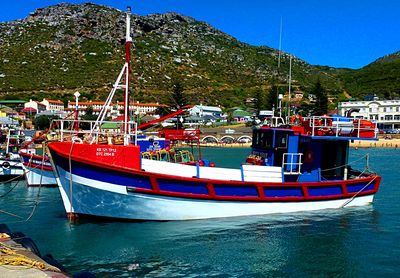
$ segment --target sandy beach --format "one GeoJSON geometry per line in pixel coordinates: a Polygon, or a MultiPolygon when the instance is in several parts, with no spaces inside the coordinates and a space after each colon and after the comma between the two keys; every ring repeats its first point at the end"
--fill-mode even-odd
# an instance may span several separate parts
{"type": "Polygon", "coordinates": [[[377,141],[357,141],[359,140],[350,143],[350,147],[361,148],[396,148],[400,147],[400,139],[396,139],[380,139],[377,141]]]}
{"type": "MultiPolygon", "coordinates": [[[[350,147],[357,148],[400,148],[400,138],[387,139],[381,138],[377,141],[369,141],[355,140],[354,142],[350,142],[350,147]]],[[[201,144],[201,147],[210,147],[231,148],[247,148],[251,147],[251,143],[233,143],[229,144],[221,143],[208,143],[206,144],[201,144]]],[[[177,147],[186,147],[189,145],[183,144],[181,144],[177,147]]]]}

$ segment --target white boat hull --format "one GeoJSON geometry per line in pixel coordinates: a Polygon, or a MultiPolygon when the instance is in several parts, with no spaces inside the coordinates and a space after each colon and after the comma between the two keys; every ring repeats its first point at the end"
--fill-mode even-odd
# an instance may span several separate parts
{"type": "Polygon", "coordinates": [[[185,220],[240,216],[259,215],[279,213],[286,213],[327,209],[340,208],[344,206],[363,206],[372,203],[373,199],[373,195],[362,196],[352,199],[344,199],[306,202],[245,202],[206,200],[202,200],[151,195],[132,192],[128,192],[125,186],[101,182],[76,175],[71,175],[58,166],[60,177],[58,180],[59,187],[65,208],[67,213],[74,213],[115,218],[143,220],[185,220]],[[69,195],[72,190],[73,194],[73,200],[69,195]],[[72,184],[69,180],[72,176],[72,184]]]}
{"type": "Polygon", "coordinates": [[[22,163],[18,160],[14,160],[0,159],[0,176],[7,177],[21,176],[21,178],[23,177],[24,173],[22,166],[22,163]]]}
{"type": "Polygon", "coordinates": [[[30,186],[56,186],[57,184],[53,171],[41,170],[43,169],[38,168],[34,168],[24,165],[22,165],[22,166],[24,170],[26,181],[29,187],[30,186]]]}

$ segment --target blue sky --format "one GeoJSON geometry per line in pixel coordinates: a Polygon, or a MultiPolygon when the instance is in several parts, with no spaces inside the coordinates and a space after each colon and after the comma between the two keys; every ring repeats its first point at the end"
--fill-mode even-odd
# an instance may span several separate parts
{"type": "MultiPolygon", "coordinates": [[[[312,64],[325,65],[336,67],[360,68],[372,62],[380,57],[400,50],[400,0],[291,0],[255,0],[251,1],[221,0],[134,0],[127,1],[113,0],[92,0],[91,2],[114,7],[124,10],[128,5],[132,6],[133,13],[144,15],[152,13],[160,13],[172,11],[184,14],[206,22],[242,41],[254,45],[266,45],[275,48],[279,48],[279,33],[281,16],[283,21],[282,50],[289,52],[312,64]]],[[[56,4],[63,1],[49,0],[1,0],[0,5],[0,22],[27,17],[29,13],[37,8],[56,4]]],[[[72,3],[83,3],[88,1],[66,1],[72,3]]]]}

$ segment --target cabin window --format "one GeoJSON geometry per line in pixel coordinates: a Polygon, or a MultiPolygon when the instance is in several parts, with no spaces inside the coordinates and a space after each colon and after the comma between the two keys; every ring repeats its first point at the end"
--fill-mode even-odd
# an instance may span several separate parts
{"type": "Polygon", "coordinates": [[[257,148],[266,149],[270,149],[272,146],[273,137],[273,133],[270,131],[266,132],[266,131],[261,130],[259,131],[255,131],[253,135],[253,147],[257,148]]]}
{"type": "Polygon", "coordinates": [[[285,132],[276,131],[276,136],[275,147],[280,148],[287,148],[288,136],[289,135],[285,132]]]}

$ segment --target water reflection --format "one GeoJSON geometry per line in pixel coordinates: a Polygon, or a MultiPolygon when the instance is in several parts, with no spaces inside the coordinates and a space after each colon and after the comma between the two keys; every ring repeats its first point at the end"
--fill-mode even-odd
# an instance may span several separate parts
{"type": "Polygon", "coordinates": [[[260,275],[264,273],[271,273],[278,276],[291,276],[296,273],[302,276],[317,275],[320,268],[331,276],[340,273],[357,273],[360,266],[353,262],[351,249],[353,244],[352,233],[363,226],[380,224],[372,207],[348,209],[341,211],[330,211],[284,215],[278,215],[178,222],[109,223],[98,224],[90,223],[72,225],[63,232],[68,234],[67,244],[71,247],[71,253],[64,262],[72,266],[78,264],[72,255],[75,248],[82,250],[79,258],[94,270],[107,263],[115,273],[126,271],[138,274],[158,275],[162,276],[201,273],[230,273],[234,276],[260,275]]]}

